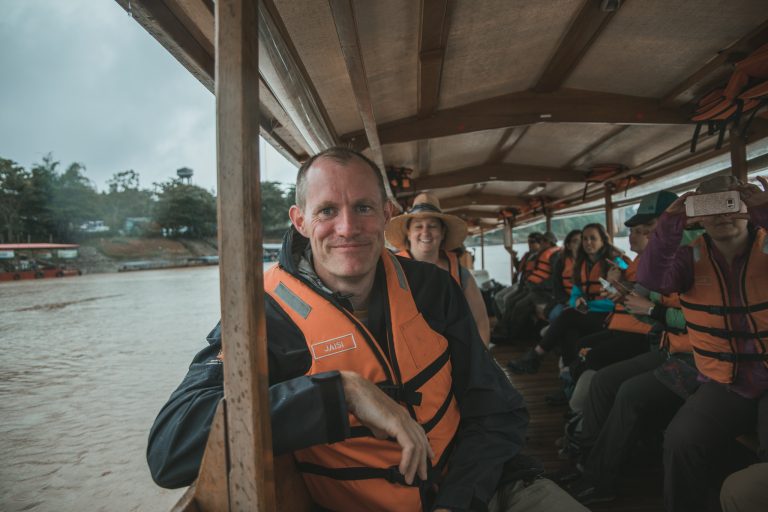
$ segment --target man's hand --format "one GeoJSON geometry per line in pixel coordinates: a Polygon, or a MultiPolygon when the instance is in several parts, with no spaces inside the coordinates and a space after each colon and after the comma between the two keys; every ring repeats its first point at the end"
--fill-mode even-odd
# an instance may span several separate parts
{"type": "Polygon", "coordinates": [[[691,191],[685,193],[680,196],[673,202],[669,205],[665,212],[672,215],[676,215],[685,214],[685,202],[688,197],[695,195],[698,193],[691,191]]]}
{"type": "Polygon", "coordinates": [[[757,179],[761,184],[764,190],[761,190],[759,186],[752,184],[746,184],[739,187],[738,188],[742,201],[750,208],[760,206],[768,203],[768,179],[762,176],[758,176],[757,179]]]}
{"type": "Polygon", "coordinates": [[[429,443],[425,432],[421,426],[409,416],[406,410],[389,397],[375,385],[354,372],[342,371],[341,375],[347,405],[350,412],[379,439],[394,438],[402,448],[401,460],[399,470],[408,484],[412,483],[417,472],[422,481],[427,479],[427,457],[434,459],[435,455],[429,443]]]}
{"type": "Polygon", "coordinates": [[[641,315],[647,315],[649,310],[654,304],[652,301],[633,292],[627,296],[624,302],[624,305],[631,313],[641,315]]]}

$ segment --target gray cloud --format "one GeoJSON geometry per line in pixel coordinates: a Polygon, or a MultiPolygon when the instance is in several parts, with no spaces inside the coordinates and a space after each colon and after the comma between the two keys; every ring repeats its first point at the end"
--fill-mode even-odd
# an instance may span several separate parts
{"type": "MultiPolygon", "coordinates": [[[[114,172],[132,168],[140,173],[142,187],[174,176],[177,168],[185,166],[195,170],[194,183],[215,190],[215,98],[113,0],[1,0],[0,5],[0,155],[28,167],[50,151],[64,166],[76,160],[86,165],[88,177],[101,189],[114,172]]],[[[295,179],[295,169],[267,145],[262,144],[263,179],[291,182],[295,179]]]]}

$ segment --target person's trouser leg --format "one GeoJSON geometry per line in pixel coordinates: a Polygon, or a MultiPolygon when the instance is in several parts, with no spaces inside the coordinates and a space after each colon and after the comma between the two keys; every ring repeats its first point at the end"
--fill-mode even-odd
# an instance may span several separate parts
{"type": "Polygon", "coordinates": [[[580,376],[577,381],[572,395],[569,401],[569,408],[575,413],[580,413],[583,411],[588,398],[592,380],[594,376],[597,372],[594,370],[585,370],[580,376]]]}
{"type": "Polygon", "coordinates": [[[698,512],[707,510],[718,498],[716,494],[720,484],[716,469],[720,468],[725,449],[734,438],[754,428],[757,418],[757,401],[748,399],[728,390],[726,386],[715,382],[705,382],[685,403],[675,416],[666,430],[664,442],[664,501],[667,512],[698,512]]]}
{"type": "Polygon", "coordinates": [[[653,351],[628,360],[610,365],[598,371],[592,379],[588,395],[583,410],[583,426],[582,435],[587,446],[595,442],[613,406],[616,395],[620,387],[624,382],[633,377],[654,369],[664,361],[665,355],[657,351],[653,351]]]}
{"type": "Polygon", "coordinates": [[[762,463],[753,465],[745,469],[732,474],[725,480],[720,493],[720,501],[723,512],[765,512],[768,508],[768,463],[762,463]]]}
{"type": "Polygon", "coordinates": [[[489,504],[488,512],[590,512],[582,505],[561,488],[551,481],[546,479],[538,479],[528,486],[524,486],[522,482],[519,482],[505,486],[498,490],[489,504]]]}
{"type": "Polygon", "coordinates": [[[509,331],[512,336],[519,336],[524,329],[527,323],[530,322],[534,311],[534,300],[532,294],[529,293],[516,302],[511,312],[508,324],[507,323],[509,331]]]}
{"type": "Polygon", "coordinates": [[[613,406],[584,463],[584,474],[592,481],[605,485],[612,486],[632,444],[641,428],[648,428],[666,425],[685,401],[655,378],[652,370],[632,377],[622,383],[618,390],[613,406]]]}

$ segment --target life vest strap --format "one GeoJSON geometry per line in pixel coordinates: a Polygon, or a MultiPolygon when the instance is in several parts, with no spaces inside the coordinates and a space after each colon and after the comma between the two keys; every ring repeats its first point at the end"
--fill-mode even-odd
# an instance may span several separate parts
{"type": "Polygon", "coordinates": [[[693,350],[700,355],[718,360],[732,363],[741,362],[757,362],[768,361],[768,354],[754,354],[734,353],[714,352],[698,348],[693,346],[693,350]]]}
{"type": "Polygon", "coordinates": [[[747,331],[738,331],[723,329],[709,327],[700,325],[687,321],[686,326],[692,330],[705,333],[717,337],[725,339],[737,338],[742,339],[748,339],[768,337],[768,331],[749,332],[747,331]]]}
{"type": "Polygon", "coordinates": [[[705,312],[710,314],[723,316],[729,314],[748,314],[768,309],[768,302],[766,302],[754,305],[742,306],[725,306],[705,305],[687,302],[681,298],[680,301],[681,305],[688,309],[705,312]]]}
{"type": "Polygon", "coordinates": [[[450,350],[448,348],[422,371],[420,372],[410,380],[403,384],[403,387],[408,390],[415,390],[419,389],[440,371],[450,359],[450,350]]]}
{"type": "MultiPolygon", "coordinates": [[[[436,426],[443,417],[449,408],[452,401],[453,395],[452,393],[448,393],[443,403],[431,419],[421,425],[425,432],[428,433],[436,426]]],[[[374,437],[373,433],[367,426],[354,426],[350,428],[350,434],[349,438],[374,437]]]]}
{"type": "Polygon", "coordinates": [[[386,384],[378,385],[378,386],[384,393],[395,401],[401,403],[414,406],[419,406],[422,402],[422,393],[414,391],[414,390],[403,385],[386,384]]]}
{"type": "Polygon", "coordinates": [[[398,466],[393,466],[386,468],[356,467],[336,468],[331,468],[307,462],[297,462],[297,469],[302,472],[332,478],[336,480],[359,480],[382,479],[394,484],[398,484],[411,487],[418,487],[422,482],[418,476],[415,477],[413,483],[409,484],[406,482],[404,477],[399,471],[398,466]]]}

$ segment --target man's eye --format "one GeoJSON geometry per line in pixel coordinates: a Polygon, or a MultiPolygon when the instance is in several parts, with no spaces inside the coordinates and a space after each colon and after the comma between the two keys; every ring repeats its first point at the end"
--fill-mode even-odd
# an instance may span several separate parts
{"type": "Polygon", "coordinates": [[[359,205],[357,208],[359,213],[370,213],[373,209],[371,206],[365,205],[359,205]]]}
{"type": "Polygon", "coordinates": [[[331,216],[333,213],[333,208],[329,207],[328,207],[320,210],[319,213],[322,216],[331,216]]]}

